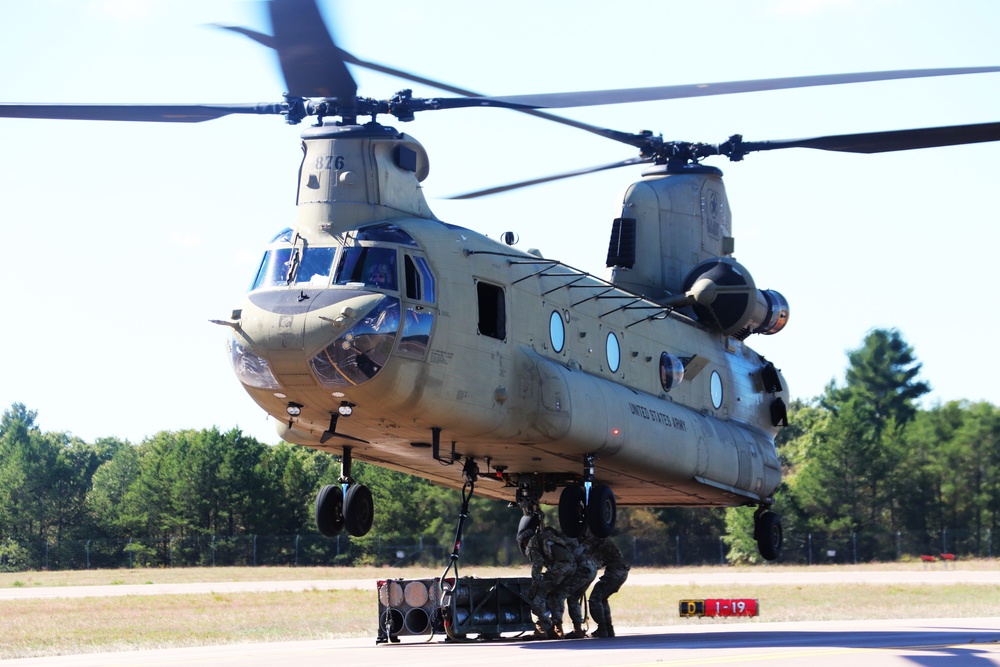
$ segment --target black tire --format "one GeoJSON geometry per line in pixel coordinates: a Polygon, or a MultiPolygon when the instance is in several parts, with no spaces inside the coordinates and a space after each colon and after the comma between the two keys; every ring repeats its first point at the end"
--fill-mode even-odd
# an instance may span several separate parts
{"type": "Polygon", "coordinates": [[[582,486],[571,485],[564,488],[560,496],[558,513],[560,528],[565,536],[576,538],[582,536],[585,531],[586,523],[585,491],[582,486]]]}
{"type": "Polygon", "coordinates": [[[768,561],[776,560],[780,556],[783,540],[783,530],[779,515],[769,510],[760,515],[755,526],[755,535],[761,556],[768,561]]]}
{"type": "Polygon", "coordinates": [[[342,529],[344,524],[343,509],[343,492],[340,485],[327,485],[322,488],[317,495],[315,505],[315,517],[317,528],[321,534],[327,537],[335,537],[342,529]]]}
{"type": "Polygon", "coordinates": [[[347,531],[351,536],[360,537],[366,535],[372,527],[374,515],[374,509],[372,495],[369,489],[365,485],[355,484],[348,487],[344,502],[344,524],[347,531]]]}
{"type": "Polygon", "coordinates": [[[614,530],[617,516],[616,500],[613,492],[610,487],[602,484],[596,484],[591,490],[586,513],[587,523],[592,534],[597,537],[609,537],[614,530]]]}

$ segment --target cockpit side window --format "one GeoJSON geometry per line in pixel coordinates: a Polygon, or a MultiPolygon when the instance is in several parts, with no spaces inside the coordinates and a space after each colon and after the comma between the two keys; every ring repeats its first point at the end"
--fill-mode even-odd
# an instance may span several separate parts
{"type": "Polygon", "coordinates": [[[406,298],[433,303],[435,299],[435,286],[434,279],[426,260],[421,257],[413,257],[405,254],[404,270],[406,298]]]}
{"type": "Polygon", "coordinates": [[[368,247],[355,247],[346,249],[341,255],[335,277],[335,284],[342,285],[353,283],[359,283],[380,289],[397,290],[396,261],[396,251],[390,248],[368,247]]]}

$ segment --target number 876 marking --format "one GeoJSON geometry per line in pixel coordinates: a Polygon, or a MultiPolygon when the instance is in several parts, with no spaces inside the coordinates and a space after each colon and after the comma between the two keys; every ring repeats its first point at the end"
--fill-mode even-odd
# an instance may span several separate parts
{"type": "Polygon", "coordinates": [[[316,159],[316,163],[315,168],[318,169],[339,170],[344,168],[344,163],[345,161],[343,156],[336,156],[331,155],[327,156],[318,156],[316,159]]]}

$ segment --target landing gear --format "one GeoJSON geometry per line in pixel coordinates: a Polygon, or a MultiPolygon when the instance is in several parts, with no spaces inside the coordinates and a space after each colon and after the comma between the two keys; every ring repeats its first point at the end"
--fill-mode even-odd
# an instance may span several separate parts
{"type": "Polygon", "coordinates": [[[327,537],[334,537],[342,530],[344,523],[343,511],[344,501],[344,494],[340,485],[328,485],[323,487],[317,495],[315,505],[315,516],[317,528],[321,534],[327,537]]]}
{"type": "Polygon", "coordinates": [[[614,529],[617,515],[616,500],[613,491],[606,485],[598,484],[592,488],[587,508],[587,522],[592,534],[597,537],[609,537],[614,529]]]}
{"type": "Polygon", "coordinates": [[[344,502],[344,526],[350,535],[358,537],[366,535],[370,530],[373,524],[374,512],[373,500],[371,492],[365,485],[354,484],[348,487],[344,502]]]}
{"type": "Polygon", "coordinates": [[[616,502],[613,491],[606,485],[594,483],[594,455],[589,455],[585,457],[584,480],[583,486],[574,484],[566,486],[560,496],[559,507],[559,521],[562,532],[571,537],[581,537],[588,529],[596,537],[609,537],[614,529],[617,515],[616,502]]]}
{"type": "Polygon", "coordinates": [[[576,538],[581,536],[585,530],[586,524],[586,511],[585,492],[582,486],[574,485],[566,486],[561,494],[558,509],[559,524],[562,531],[566,536],[576,538]]]}
{"type": "Polygon", "coordinates": [[[757,541],[759,552],[763,558],[770,561],[775,560],[779,557],[781,551],[783,539],[783,531],[779,515],[771,511],[767,507],[762,505],[754,512],[754,537],[757,541]]]}
{"type": "Polygon", "coordinates": [[[351,464],[351,447],[345,447],[342,458],[342,475],[339,480],[341,484],[325,486],[317,495],[315,506],[315,515],[317,527],[320,533],[327,537],[335,537],[344,527],[350,535],[357,537],[365,536],[373,526],[374,508],[371,491],[364,485],[356,484],[350,476],[351,464]]]}

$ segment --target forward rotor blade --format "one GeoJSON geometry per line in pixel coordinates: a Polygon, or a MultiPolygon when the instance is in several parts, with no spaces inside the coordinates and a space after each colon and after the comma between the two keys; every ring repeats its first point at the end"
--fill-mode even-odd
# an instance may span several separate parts
{"type": "MultiPolygon", "coordinates": [[[[311,97],[334,98],[348,103],[357,96],[357,85],[347,68],[314,0],[271,0],[269,7],[274,35],[270,38],[278,56],[289,94],[294,97],[311,97]]],[[[238,31],[260,42],[255,32],[243,29],[238,31]]]]}
{"type": "Polygon", "coordinates": [[[1000,122],[989,123],[852,134],[827,136],[799,139],[753,142],[740,142],[737,149],[739,153],[799,147],[831,151],[869,154],[997,141],[1000,141],[1000,122]]]}
{"type": "Polygon", "coordinates": [[[167,122],[196,123],[215,119],[232,114],[280,114],[285,110],[281,104],[196,105],[143,105],[59,104],[0,104],[0,117],[37,119],[167,122]]]}
{"type": "Polygon", "coordinates": [[[435,100],[437,108],[460,108],[476,106],[493,106],[507,108],[528,108],[532,109],[580,107],[698,97],[808,87],[888,80],[996,72],[1000,71],[1000,67],[959,68],[904,70],[777,78],[745,81],[694,84],[624,89],[472,98],[461,100],[435,100]]]}
{"type": "Polygon", "coordinates": [[[448,197],[445,199],[457,200],[470,199],[495,194],[539,184],[607,170],[649,162],[650,158],[638,157],[604,165],[576,170],[560,174],[523,181],[448,197]]]}
{"type": "MultiPolygon", "coordinates": [[[[412,82],[430,86],[448,92],[466,97],[485,98],[482,94],[386,66],[362,60],[339,48],[343,60],[347,63],[400,78],[412,82]]],[[[515,108],[514,110],[546,120],[569,126],[608,138],[634,145],[631,134],[594,126],[589,124],[540,111],[532,109],[515,108]]]]}

